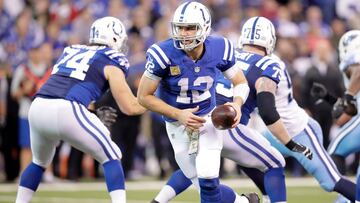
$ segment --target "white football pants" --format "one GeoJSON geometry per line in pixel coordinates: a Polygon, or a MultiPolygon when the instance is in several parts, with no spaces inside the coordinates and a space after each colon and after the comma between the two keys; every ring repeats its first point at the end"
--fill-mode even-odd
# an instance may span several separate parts
{"type": "Polygon", "coordinates": [[[121,159],[122,155],[118,146],[111,140],[109,131],[103,124],[96,115],[88,111],[86,107],[78,103],[62,99],[54,99],[36,98],[32,103],[29,112],[30,133],[31,147],[33,155],[33,162],[46,168],[51,162],[55,153],[55,149],[60,140],[67,142],[74,147],[83,152],[89,154],[101,164],[110,160],[121,159]]]}

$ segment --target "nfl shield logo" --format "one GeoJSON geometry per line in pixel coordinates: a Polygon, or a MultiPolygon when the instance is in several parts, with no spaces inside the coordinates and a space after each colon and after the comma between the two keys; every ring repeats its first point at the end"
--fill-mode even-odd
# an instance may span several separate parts
{"type": "Polygon", "coordinates": [[[194,71],[197,73],[201,72],[200,71],[200,67],[195,67],[194,71]]]}

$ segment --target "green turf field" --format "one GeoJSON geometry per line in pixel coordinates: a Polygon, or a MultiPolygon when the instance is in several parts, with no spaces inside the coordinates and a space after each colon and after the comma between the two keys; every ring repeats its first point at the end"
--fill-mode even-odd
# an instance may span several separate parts
{"type": "MultiPolygon", "coordinates": [[[[37,203],[103,203],[110,202],[110,198],[105,190],[105,185],[101,183],[62,184],[54,183],[55,184],[41,185],[32,202],[37,203]]],[[[299,181],[295,180],[287,181],[288,185],[287,189],[288,195],[288,203],[332,203],[337,195],[334,193],[327,193],[314,184],[312,179],[299,181]]],[[[140,181],[127,183],[128,188],[127,193],[127,203],[148,203],[155,195],[159,190],[163,182],[142,182],[140,181]]],[[[6,185],[0,185],[0,203],[13,203],[15,198],[16,184],[6,185]]],[[[192,203],[199,202],[197,193],[194,189],[190,189],[179,196],[172,202],[177,203],[192,203]]],[[[240,181],[233,180],[227,184],[236,189],[239,193],[253,191],[257,191],[252,185],[247,182],[241,187],[235,187],[234,182],[238,182],[240,181]]]]}

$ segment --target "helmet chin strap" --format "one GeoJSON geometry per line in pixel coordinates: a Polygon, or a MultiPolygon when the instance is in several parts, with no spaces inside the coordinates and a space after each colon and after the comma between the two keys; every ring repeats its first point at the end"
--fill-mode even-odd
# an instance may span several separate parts
{"type": "Polygon", "coordinates": [[[181,42],[180,43],[182,47],[185,51],[191,51],[197,47],[198,45],[199,47],[200,41],[198,39],[194,39],[191,44],[187,45],[186,45],[181,42]],[[187,46],[190,46],[190,48],[187,48],[187,46]]]}

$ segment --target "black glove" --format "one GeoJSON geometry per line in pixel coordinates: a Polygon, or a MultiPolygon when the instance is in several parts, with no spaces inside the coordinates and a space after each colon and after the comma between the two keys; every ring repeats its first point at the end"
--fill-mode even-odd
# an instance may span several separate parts
{"type": "Polygon", "coordinates": [[[314,102],[317,104],[322,102],[325,101],[332,105],[336,103],[337,99],[337,98],[332,95],[328,92],[326,87],[324,85],[320,83],[314,82],[312,86],[310,91],[310,95],[318,101],[314,102]]]}
{"type": "Polygon", "coordinates": [[[311,160],[313,155],[310,149],[307,147],[296,142],[292,140],[290,140],[285,146],[290,150],[294,152],[297,152],[302,154],[307,158],[311,160]]]}
{"type": "Polygon", "coordinates": [[[333,109],[332,113],[333,117],[337,119],[338,118],[343,114],[341,113],[345,113],[351,116],[355,116],[358,112],[357,111],[357,105],[356,100],[353,96],[349,94],[345,94],[342,98],[339,98],[333,107],[333,109]]]}
{"type": "Polygon", "coordinates": [[[328,93],[326,87],[323,85],[319,83],[314,82],[311,88],[310,92],[311,96],[317,99],[324,98],[327,94],[328,93]]]}
{"type": "Polygon", "coordinates": [[[95,111],[96,114],[104,125],[109,129],[115,122],[118,115],[116,109],[113,108],[109,106],[103,106],[99,108],[95,111]]]}

